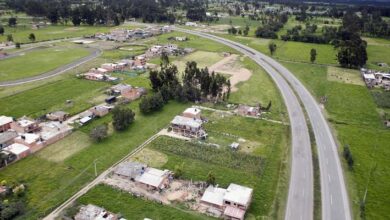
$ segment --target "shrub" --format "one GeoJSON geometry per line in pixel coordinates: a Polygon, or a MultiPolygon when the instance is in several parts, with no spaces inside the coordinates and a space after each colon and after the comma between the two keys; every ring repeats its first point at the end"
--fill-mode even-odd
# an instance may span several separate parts
{"type": "Polygon", "coordinates": [[[102,125],[100,125],[92,129],[90,133],[90,137],[93,141],[98,142],[102,141],[104,139],[108,136],[108,128],[106,124],[102,125]]]}
{"type": "Polygon", "coordinates": [[[131,109],[123,106],[117,106],[112,110],[113,118],[113,125],[115,130],[119,131],[126,130],[134,120],[135,114],[131,109]]]}

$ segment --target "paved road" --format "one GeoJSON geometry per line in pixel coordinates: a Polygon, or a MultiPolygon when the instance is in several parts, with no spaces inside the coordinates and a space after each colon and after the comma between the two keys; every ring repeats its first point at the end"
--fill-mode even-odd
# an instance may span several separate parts
{"type": "Polygon", "coordinates": [[[87,48],[91,53],[90,55],[79,59],[73,62],[57,68],[51,71],[38,75],[26,78],[10,81],[6,81],[0,82],[0,87],[12,86],[19,85],[36,81],[42,80],[56,76],[61,74],[78,66],[96,58],[101,55],[101,50],[96,48],[87,48]]]}
{"type": "MultiPolygon", "coordinates": [[[[238,43],[219,37],[208,34],[186,30],[177,29],[181,31],[194,34],[214,40],[225,44],[234,48],[238,48],[246,54],[251,54],[251,58],[264,67],[270,65],[281,76],[289,83],[299,97],[308,115],[315,137],[319,160],[321,185],[322,211],[322,219],[327,220],[351,220],[351,215],[348,197],[338,152],[337,146],[328,124],[324,116],[322,111],[317,102],[310,93],[296,77],[288,70],[279,63],[267,56],[253,49],[238,43]]],[[[294,204],[298,201],[294,197],[296,190],[301,189],[305,189],[303,185],[297,186],[298,182],[294,181],[296,175],[302,175],[302,171],[294,172],[294,161],[301,160],[293,153],[293,162],[288,201],[285,219],[298,219],[294,213],[300,212],[301,209],[296,209],[305,204],[294,204]]],[[[268,73],[272,76],[274,73],[265,68],[268,73]]],[[[311,162],[307,161],[307,166],[311,166],[311,162]]],[[[294,126],[291,127],[294,131],[294,126]]],[[[305,219],[312,219],[310,218],[302,218],[305,219]]],[[[295,147],[293,145],[293,152],[295,147]]]]}
{"type": "Polygon", "coordinates": [[[290,185],[288,199],[288,204],[286,212],[286,219],[307,220],[313,219],[313,173],[311,147],[310,137],[309,134],[304,113],[299,101],[291,87],[283,77],[270,65],[257,57],[257,52],[252,50],[248,50],[241,45],[227,41],[225,39],[213,36],[213,35],[176,28],[178,29],[176,30],[188,33],[193,34],[213,40],[233,48],[241,52],[251,58],[257,63],[264,68],[274,81],[279,89],[286,105],[290,121],[292,141],[292,159],[290,185]]]}

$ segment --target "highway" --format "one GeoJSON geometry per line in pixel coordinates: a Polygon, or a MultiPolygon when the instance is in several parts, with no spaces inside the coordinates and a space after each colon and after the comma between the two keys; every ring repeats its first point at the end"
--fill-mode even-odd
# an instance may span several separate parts
{"type": "MultiPolygon", "coordinates": [[[[284,78],[299,97],[309,118],[314,134],[319,160],[321,189],[322,219],[327,220],[348,220],[352,219],[348,196],[340,160],[336,143],[329,126],[320,107],[315,99],[299,80],[288,70],[279,63],[273,59],[249,47],[226,39],[209,34],[200,32],[177,28],[176,30],[196,35],[217,41],[233,48],[235,48],[247,55],[260,65],[274,78],[275,72],[271,71],[267,67],[271,66],[277,72],[276,74],[284,78]]],[[[306,188],[304,185],[294,185],[300,182],[294,181],[296,175],[301,175],[303,170],[296,170],[294,163],[302,163],[302,161],[297,162],[297,160],[303,160],[295,154],[295,147],[293,144],[293,153],[289,192],[285,219],[298,219],[296,213],[301,211],[300,206],[304,206],[304,204],[294,204],[299,201],[295,197],[297,190],[306,188]]],[[[306,161],[306,166],[311,166],[311,161],[306,161]]],[[[289,118],[292,122],[295,119],[289,118]]],[[[311,218],[300,218],[303,219],[313,219],[311,218]]],[[[275,81],[279,88],[278,82],[275,81]]],[[[285,92],[281,89],[282,94],[285,92]]],[[[294,126],[291,127],[294,131],[294,126]]]]}
{"type": "MultiPolygon", "coordinates": [[[[75,68],[83,64],[100,56],[101,54],[101,50],[96,48],[85,48],[90,51],[90,55],[87,56],[79,59],[70,63],[59,67],[55,69],[42,74],[26,78],[18,79],[19,80],[6,81],[0,82],[0,87],[14,86],[41,80],[47,79],[61,74],[67,71],[75,68]]],[[[31,50],[35,48],[32,48],[28,50],[31,50]]]]}

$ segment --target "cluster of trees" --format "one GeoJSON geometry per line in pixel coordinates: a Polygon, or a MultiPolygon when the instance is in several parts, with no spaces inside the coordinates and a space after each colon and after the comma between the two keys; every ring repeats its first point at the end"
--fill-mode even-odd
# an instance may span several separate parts
{"type": "Polygon", "coordinates": [[[382,37],[389,37],[390,35],[390,24],[384,20],[383,19],[380,12],[379,11],[375,11],[370,14],[365,10],[362,11],[361,22],[361,29],[363,33],[366,33],[373,36],[382,37]]]}
{"type": "Polygon", "coordinates": [[[45,17],[53,23],[66,23],[70,21],[76,26],[82,24],[82,23],[90,25],[119,25],[121,21],[130,18],[141,18],[146,22],[169,22],[173,23],[175,20],[175,16],[166,10],[166,6],[159,1],[149,0],[113,0],[109,1],[101,0],[90,1],[81,3],[76,3],[70,0],[7,0],[6,2],[7,6],[17,11],[22,11],[32,16],[45,17]]]}
{"type": "Polygon", "coordinates": [[[187,6],[187,9],[186,18],[192,21],[206,21],[207,18],[206,13],[206,8],[201,4],[195,1],[194,3],[187,6]]]}
{"type": "Polygon", "coordinates": [[[113,126],[116,131],[121,131],[125,130],[134,122],[135,118],[135,113],[129,108],[121,105],[117,105],[112,111],[113,126]]]}
{"type": "Polygon", "coordinates": [[[285,13],[283,13],[279,15],[274,17],[270,17],[267,21],[263,21],[263,25],[257,28],[257,29],[255,32],[256,37],[266,38],[273,39],[277,39],[278,37],[277,33],[284,25],[288,20],[288,15],[285,13]]]}
{"type": "Polygon", "coordinates": [[[155,93],[151,96],[142,99],[139,105],[141,112],[148,113],[161,109],[169,100],[175,100],[179,102],[186,102],[190,101],[192,102],[204,100],[219,101],[223,101],[229,98],[230,92],[230,81],[220,74],[216,74],[213,72],[210,74],[207,68],[202,69],[198,68],[196,62],[188,62],[184,72],[182,82],[179,81],[178,76],[178,70],[176,66],[169,63],[168,57],[164,53],[161,59],[161,70],[151,71],[149,77],[152,89],[155,93]]]}
{"type": "Polygon", "coordinates": [[[7,220],[15,219],[16,218],[23,214],[24,214],[26,205],[25,202],[25,193],[26,189],[25,185],[21,184],[7,184],[7,182],[2,180],[1,184],[6,190],[4,194],[1,195],[0,206],[0,219],[7,220]]]}
{"type": "Polygon", "coordinates": [[[313,24],[314,25],[307,24],[306,25],[305,29],[303,29],[301,25],[298,25],[289,30],[288,29],[286,34],[281,36],[281,39],[285,41],[294,41],[312,43],[322,44],[326,44],[330,43],[336,38],[337,38],[338,29],[335,27],[325,26],[322,28],[322,32],[321,35],[317,34],[316,33],[317,29],[317,25],[313,24]]]}
{"type": "Polygon", "coordinates": [[[355,13],[349,11],[344,15],[343,19],[343,23],[339,30],[337,39],[333,41],[334,46],[338,49],[337,59],[340,65],[344,67],[352,68],[356,68],[361,67],[366,64],[367,58],[368,60],[367,53],[367,43],[361,39],[360,33],[359,18],[355,13]]]}
{"type": "Polygon", "coordinates": [[[243,30],[235,28],[236,27],[230,26],[232,27],[227,30],[229,34],[234,34],[232,35],[240,34],[238,35],[248,36],[250,28],[247,24],[246,26],[243,30]]]}

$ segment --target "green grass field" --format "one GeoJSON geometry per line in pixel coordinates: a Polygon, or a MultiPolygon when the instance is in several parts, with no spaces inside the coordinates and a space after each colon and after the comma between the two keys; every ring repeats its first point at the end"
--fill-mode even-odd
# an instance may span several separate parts
{"type": "Polygon", "coordinates": [[[197,62],[197,66],[200,68],[210,67],[211,66],[219,61],[223,59],[223,55],[219,53],[203,51],[196,51],[192,53],[182,57],[175,57],[175,58],[172,63],[177,66],[180,73],[185,71],[186,63],[192,61],[193,61],[197,62]]]}
{"type": "Polygon", "coordinates": [[[0,81],[5,81],[14,80],[37,75],[53,70],[59,67],[86,56],[89,55],[89,51],[83,48],[75,47],[67,48],[69,47],[63,47],[58,46],[44,49],[39,49],[21,54],[20,56],[6,59],[0,61],[0,81]]]}
{"type": "Polygon", "coordinates": [[[113,27],[99,26],[82,26],[76,27],[69,25],[66,26],[62,25],[53,25],[41,28],[37,30],[33,30],[30,25],[22,25],[15,28],[5,26],[5,32],[3,36],[0,36],[0,42],[6,40],[6,35],[12,34],[14,42],[28,43],[32,42],[28,39],[29,33],[34,33],[35,37],[36,37],[36,41],[43,41],[59,39],[66,38],[80,37],[88,35],[92,35],[96,33],[103,32],[107,32],[113,27]]]}
{"type": "MultiPolygon", "coordinates": [[[[366,213],[367,219],[387,219],[389,216],[387,210],[387,204],[389,204],[390,189],[388,183],[388,175],[385,174],[390,172],[387,159],[390,155],[390,151],[387,146],[390,140],[390,135],[389,130],[385,129],[381,121],[373,98],[369,90],[364,86],[328,81],[326,78],[327,67],[321,67],[305,64],[300,64],[282,63],[288,68],[300,79],[317,98],[326,95],[328,98],[328,102],[325,106],[328,113],[329,119],[334,128],[341,147],[340,152],[345,144],[349,145],[355,162],[354,168],[351,172],[345,165],[345,172],[347,176],[347,181],[349,185],[350,197],[354,212],[354,215],[357,219],[360,213],[359,208],[359,201],[362,200],[367,186],[368,186],[368,191],[366,203],[366,213]]],[[[342,159],[344,166],[346,161],[342,159]]]]}
{"type": "Polygon", "coordinates": [[[107,87],[109,84],[101,82],[96,82],[72,78],[66,79],[47,84],[13,95],[5,97],[0,99],[0,107],[1,105],[0,114],[13,116],[14,117],[19,117],[26,115],[36,117],[46,113],[52,110],[57,110],[62,109],[72,114],[76,113],[90,107],[93,103],[89,103],[90,100],[98,94],[102,94],[103,92],[102,88],[107,87]],[[65,100],[72,100],[74,105],[67,105],[65,100]]]}

